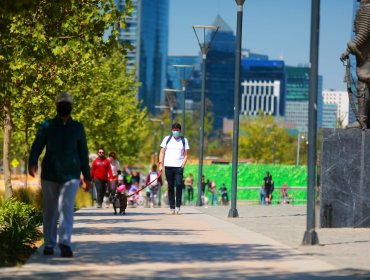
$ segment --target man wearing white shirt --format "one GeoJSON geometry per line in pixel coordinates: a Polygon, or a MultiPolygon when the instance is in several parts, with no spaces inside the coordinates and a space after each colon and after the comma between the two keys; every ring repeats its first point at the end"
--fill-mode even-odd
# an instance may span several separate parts
{"type": "Polygon", "coordinates": [[[168,194],[170,210],[170,214],[179,214],[180,210],[182,194],[183,172],[188,157],[188,153],[189,147],[188,140],[181,135],[181,125],[178,123],[174,123],[172,126],[172,134],[169,136],[167,136],[162,140],[158,166],[160,172],[164,166],[166,179],[168,183],[168,194]]]}

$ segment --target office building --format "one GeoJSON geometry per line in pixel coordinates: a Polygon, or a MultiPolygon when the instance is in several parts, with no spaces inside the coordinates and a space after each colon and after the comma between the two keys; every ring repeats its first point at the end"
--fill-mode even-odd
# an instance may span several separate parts
{"type": "Polygon", "coordinates": [[[252,56],[243,58],[241,63],[242,99],[242,106],[240,109],[240,114],[254,115],[259,111],[278,117],[285,115],[285,89],[286,79],[284,62],[279,60],[268,60],[268,57],[254,55],[252,56]],[[246,100],[249,100],[249,105],[254,104],[254,107],[243,107],[247,104],[246,100]],[[256,56],[261,58],[256,60],[256,56]],[[271,96],[268,99],[267,96],[271,96]]]}
{"type": "MultiPolygon", "coordinates": [[[[349,117],[349,104],[348,93],[344,91],[324,90],[322,94],[323,96],[323,127],[344,127],[348,124],[349,120],[348,115],[349,117]],[[335,113],[331,113],[331,116],[335,114],[335,126],[330,126],[331,120],[327,124],[325,121],[325,115],[329,115],[328,114],[328,110],[328,105],[334,104],[336,109],[335,113]]],[[[326,119],[331,119],[329,118],[326,116],[326,119]]]]}
{"type": "MultiPolygon", "coordinates": [[[[293,123],[299,131],[304,132],[308,132],[308,116],[309,94],[310,70],[308,66],[286,66],[286,78],[287,76],[286,85],[286,108],[285,121],[288,123],[293,123]]],[[[322,128],[322,112],[323,108],[322,87],[322,76],[319,75],[318,80],[317,116],[318,128],[322,128]]]]}
{"type": "MultiPolygon", "coordinates": [[[[133,46],[133,50],[127,53],[129,71],[135,69],[138,80],[141,84],[139,88],[138,99],[142,102],[142,106],[147,108],[150,113],[155,114],[155,105],[161,104],[164,99],[164,89],[166,86],[166,73],[168,49],[168,31],[169,9],[169,0],[132,0],[134,10],[131,17],[127,18],[127,26],[120,30],[119,39],[121,41],[128,42],[133,46]]],[[[125,10],[125,0],[116,0],[117,7],[121,10],[125,10]]]]}

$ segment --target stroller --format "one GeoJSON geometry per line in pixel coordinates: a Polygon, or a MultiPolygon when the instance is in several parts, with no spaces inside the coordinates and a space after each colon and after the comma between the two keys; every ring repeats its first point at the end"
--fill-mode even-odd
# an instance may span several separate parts
{"type": "Polygon", "coordinates": [[[144,198],[138,193],[134,193],[139,190],[138,189],[138,188],[134,183],[130,188],[128,194],[128,205],[130,205],[132,207],[142,206],[144,203],[144,198]]]}

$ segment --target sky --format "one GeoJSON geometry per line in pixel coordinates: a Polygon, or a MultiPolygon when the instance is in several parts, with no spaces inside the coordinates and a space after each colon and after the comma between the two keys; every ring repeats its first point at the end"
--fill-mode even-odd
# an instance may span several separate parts
{"type": "MultiPolygon", "coordinates": [[[[243,21],[242,48],[248,49],[255,53],[268,55],[270,59],[283,59],[287,65],[292,66],[309,63],[311,14],[311,0],[246,0],[243,7],[243,21]]],[[[339,58],[342,52],[346,50],[347,43],[350,39],[353,27],[352,18],[353,0],[321,0],[320,11],[319,67],[319,74],[323,76],[323,89],[347,90],[343,81],[345,69],[339,58]]],[[[195,55],[199,53],[199,47],[192,26],[197,25],[212,25],[218,13],[236,33],[237,8],[235,0],[169,0],[170,4],[169,25],[169,55],[195,55]]]]}

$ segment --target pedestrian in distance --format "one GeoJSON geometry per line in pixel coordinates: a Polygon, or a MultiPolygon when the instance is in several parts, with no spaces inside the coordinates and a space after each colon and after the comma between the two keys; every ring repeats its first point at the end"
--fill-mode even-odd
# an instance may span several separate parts
{"type": "Polygon", "coordinates": [[[62,257],[73,257],[71,245],[71,237],[73,228],[74,206],[76,194],[80,183],[81,171],[85,182],[85,191],[89,191],[91,187],[90,171],[87,145],[85,133],[83,125],[79,122],[74,120],[71,116],[73,101],[71,95],[65,92],[57,96],[56,105],[57,114],[54,118],[43,121],[39,127],[36,137],[32,145],[28,165],[28,171],[30,176],[34,177],[38,169],[38,160],[40,155],[46,146],[45,156],[42,161],[41,180],[43,211],[43,233],[45,246],[43,251],[44,255],[53,255],[55,246],[58,244],[62,257]],[[58,243],[56,238],[59,232],[58,243]]]}
{"type": "Polygon", "coordinates": [[[208,191],[211,195],[210,197],[211,203],[212,206],[216,204],[217,204],[216,191],[217,191],[216,184],[216,183],[212,181],[209,186],[208,191]]]}
{"type": "Polygon", "coordinates": [[[180,214],[181,201],[182,197],[183,173],[188,157],[188,153],[189,147],[188,141],[185,137],[181,136],[181,125],[178,123],[174,123],[172,126],[172,131],[171,135],[167,136],[162,140],[158,166],[160,172],[164,167],[166,179],[168,184],[168,195],[170,210],[170,214],[180,214]]]}
{"type": "Polygon", "coordinates": [[[285,204],[289,204],[288,197],[288,187],[287,183],[284,183],[282,187],[281,188],[280,192],[281,192],[282,203],[285,204]]]}
{"type": "Polygon", "coordinates": [[[220,189],[219,188],[220,192],[221,200],[221,205],[228,205],[229,199],[228,200],[228,195],[227,188],[224,183],[223,183],[220,189]]]}
{"type": "Polygon", "coordinates": [[[157,165],[153,164],[150,171],[147,176],[145,185],[148,186],[146,190],[149,190],[149,199],[150,205],[153,209],[157,204],[157,195],[159,190],[162,185],[162,179],[161,175],[157,170],[157,165]]]}
{"type": "Polygon", "coordinates": [[[187,197],[188,203],[191,204],[193,200],[194,191],[193,187],[194,181],[193,174],[191,173],[189,173],[189,175],[185,180],[185,184],[188,196],[187,197]]]}
{"type": "Polygon", "coordinates": [[[265,191],[265,199],[266,205],[272,204],[271,203],[272,194],[274,182],[272,178],[272,176],[269,171],[267,171],[262,183],[265,191]]]}
{"type": "Polygon", "coordinates": [[[116,189],[118,186],[118,172],[120,169],[120,164],[117,158],[116,152],[112,151],[108,153],[108,158],[110,162],[112,173],[112,177],[109,177],[109,185],[108,183],[110,196],[112,198],[116,191],[116,189]]]}
{"type": "Polygon", "coordinates": [[[109,204],[108,196],[109,198],[108,179],[110,177],[112,177],[112,171],[110,162],[105,156],[105,152],[103,148],[98,149],[98,156],[93,162],[91,168],[91,176],[93,179],[95,189],[96,187],[97,199],[97,208],[102,208],[103,199],[106,197],[106,208],[109,204]]]}

